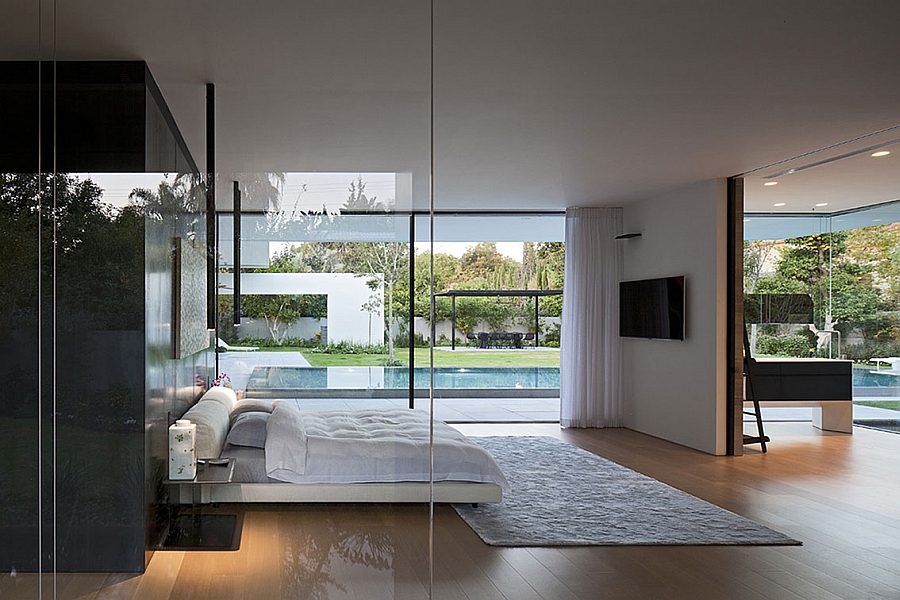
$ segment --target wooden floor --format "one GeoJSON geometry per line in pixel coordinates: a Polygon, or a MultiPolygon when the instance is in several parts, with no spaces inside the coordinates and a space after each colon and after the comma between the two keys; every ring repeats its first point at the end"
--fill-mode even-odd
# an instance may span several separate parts
{"type": "MultiPolygon", "coordinates": [[[[420,506],[303,506],[278,510],[250,510],[245,516],[241,549],[236,552],[156,552],[145,575],[59,575],[56,581],[57,598],[104,599],[300,599],[349,598],[354,599],[429,598],[480,600],[506,600],[595,598],[624,599],[837,599],[900,598],[900,435],[856,428],[853,436],[823,433],[806,423],[777,423],[766,428],[773,440],[766,456],[751,448],[746,456],[735,458],[710,456],[627,430],[562,430],[550,425],[501,425],[459,426],[469,435],[514,433],[556,436],[802,540],[803,547],[659,547],[495,548],[484,545],[448,506],[435,509],[433,580],[429,568],[428,508],[420,506]]],[[[38,598],[36,575],[0,575],[0,598],[38,598]]],[[[44,598],[52,598],[53,578],[44,579],[44,598]]]]}

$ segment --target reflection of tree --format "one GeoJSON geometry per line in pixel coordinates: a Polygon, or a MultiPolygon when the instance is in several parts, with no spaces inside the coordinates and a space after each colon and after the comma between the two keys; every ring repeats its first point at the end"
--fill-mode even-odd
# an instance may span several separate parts
{"type": "Polygon", "coordinates": [[[18,174],[0,174],[0,266],[4,274],[4,286],[0,286],[0,303],[4,307],[0,321],[0,335],[14,325],[13,319],[36,318],[38,286],[38,254],[40,250],[40,271],[45,278],[43,288],[45,300],[49,302],[53,288],[66,291],[55,296],[57,313],[66,317],[58,322],[61,328],[72,328],[76,322],[89,323],[91,329],[141,329],[143,318],[143,212],[135,206],[117,210],[101,202],[101,189],[89,180],[81,181],[70,175],[57,175],[55,179],[50,175],[18,174]],[[44,246],[39,249],[36,241],[40,238],[44,246]]]}
{"type": "Polygon", "coordinates": [[[283,557],[285,587],[282,591],[282,597],[298,600],[322,600],[330,597],[329,587],[347,591],[330,573],[333,562],[339,559],[347,563],[361,565],[384,571],[391,568],[394,548],[393,536],[389,532],[364,530],[335,523],[329,520],[326,527],[317,526],[315,532],[291,535],[284,548],[283,557]]]}

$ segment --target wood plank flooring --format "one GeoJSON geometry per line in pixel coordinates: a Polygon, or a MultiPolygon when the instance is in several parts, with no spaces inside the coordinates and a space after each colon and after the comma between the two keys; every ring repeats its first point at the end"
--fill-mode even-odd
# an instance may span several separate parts
{"type": "MultiPolygon", "coordinates": [[[[435,507],[433,580],[429,561],[428,506],[329,506],[259,507],[246,511],[241,549],[235,552],[156,552],[145,575],[60,574],[55,581],[58,599],[183,599],[212,600],[429,598],[466,600],[665,599],[900,599],[900,435],[857,428],[852,436],[823,433],[807,423],[771,423],[766,430],[773,440],[765,456],[751,447],[743,457],[714,457],[628,430],[561,430],[555,425],[459,425],[469,435],[553,435],[804,541],[802,547],[648,547],[494,548],[485,545],[448,506],[435,507]]],[[[38,578],[32,574],[0,575],[0,599],[38,598],[38,578]]],[[[53,577],[44,576],[43,598],[53,598],[53,577]]]]}

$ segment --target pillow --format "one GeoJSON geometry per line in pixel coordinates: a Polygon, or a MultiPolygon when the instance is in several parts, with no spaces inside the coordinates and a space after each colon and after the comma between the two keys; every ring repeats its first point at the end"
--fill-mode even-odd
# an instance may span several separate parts
{"type": "Polygon", "coordinates": [[[240,415],[250,412],[258,412],[271,413],[274,408],[272,402],[264,400],[252,399],[243,399],[236,402],[236,403],[231,411],[230,417],[232,425],[240,415]]]}
{"type": "Polygon", "coordinates": [[[216,401],[209,401],[201,400],[185,413],[182,419],[186,419],[197,425],[196,440],[196,453],[198,458],[218,458],[224,445],[229,423],[228,413],[223,404],[216,401]]]}
{"type": "Polygon", "coordinates": [[[202,396],[200,400],[214,400],[223,404],[227,412],[230,412],[234,406],[237,400],[236,395],[233,389],[222,386],[213,386],[202,396]]]}
{"type": "Polygon", "coordinates": [[[283,481],[290,482],[303,481],[295,478],[304,475],[306,466],[306,432],[302,414],[296,406],[287,402],[278,402],[275,407],[267,423],[267,435],[265,447],[266,455],[266,471],[268,476],[283,481]]]}
{"type": "Polygon", "coordinates": [[[236,446],[244,446],[258,448],[265,448],[267,423],[270,415],[268,412],[246,412],[237,416],[233,423],[226,439],[226,443],[236,446]]]}

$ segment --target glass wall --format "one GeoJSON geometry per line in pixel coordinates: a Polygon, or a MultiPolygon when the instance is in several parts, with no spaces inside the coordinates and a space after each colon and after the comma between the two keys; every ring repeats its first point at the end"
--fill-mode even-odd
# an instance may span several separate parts
{"type": "Polygon", "coordinates": [[[254,198],[253,186],[243,177],[237,180],[240,189],[247,189],[247,210],[242,209],[240,245],[241,267],[239,317],[234,314],[234,220],[231,212],[219,213],[220,273],[219,277],[220,369],[249,398],[295,398],[304,408],[406,408],[409,404],[409,267],[410,212],[408,198],[397,198],[408,175],[391,173],[287,173],[266,175],[271,196],[264,200],[254,198]]]}
{"type": "MultiPolygon", "coordinates": [[[[530,422],[559,420],[559,334],[564,263],[564,215],[560,213],[493,213],[439,212],[434,219],[434,256],[429,245],[420,242],[416,247],[415,335],[424,364],[427,342],[434,340],[436,418],[452,422],[530,422]],[[434,263],[435,316],[431,322],[428,276],[434,263]]],[[[423,369],[416,387],[427,387],[427,372],[423,369]]],[[[417,232],[428,224],[424,216],[418,218],[417,232]]]]}
{"type": "Polygon", "coordinates": [[[854,419],[858,421],[896,420],[900,406],[900,360],[896,359],[900,351],[900,273],[896,270],[900,244],[900,202],[890,202],[866,208],[820,216],[745,214],[744,269],[745,312],[752,347],[757,356],[845,358],[853,361],[854,419]],[[793,306],[771,304],[771,298],[792,299],[793,306]],[[801,307],[796,298],[808,298],[808,308],[801,307]]]}
{"type": "MultiPolygon", "coordinates": [[[[205,322],[194,328],[200,344],[180,355],[175,332],[187,332],[192,322],[175,318],[173,307],[175,289],[207,297],[204,285],[195,290],[174,284],[173,244],[204,257],[204,220],[196,203],[197,174],[144,63],[33,61],[0,64],[5,137],[0,191],[6,243],[0,253],[7,299],[3,306],[2,357],[10,367],[11,386],[4,386],[0,411],[4,457],[0,557],[9,573],[79,571],[140,572],[165,523],[160,508],[168,502],[160,481],[168,460],[166,438],[170,415],[183,410],[209,383],[211,356],[205,322]],[[33,145],[21,133],[36,132],[33,145]],[[162,170],[182,175],[166,177],[162,170]]],[[[38,597],[56,593],[56,579],[25,578],[9,582],[38,597]]]]}

